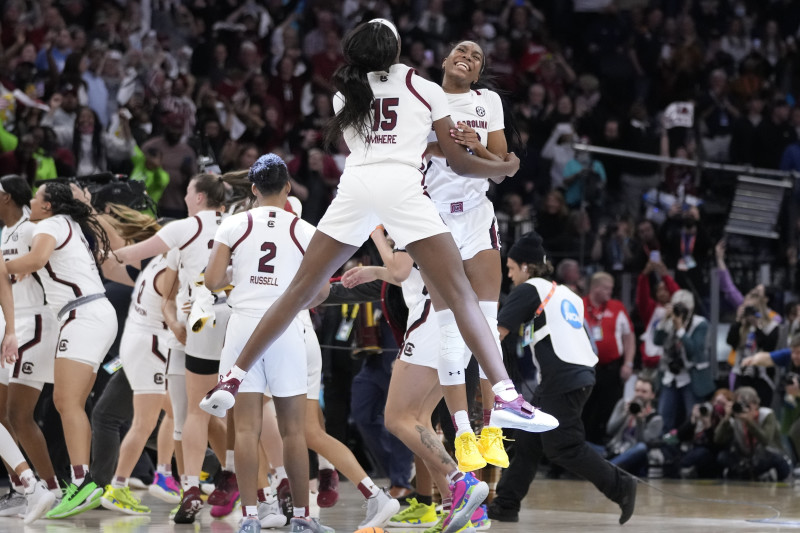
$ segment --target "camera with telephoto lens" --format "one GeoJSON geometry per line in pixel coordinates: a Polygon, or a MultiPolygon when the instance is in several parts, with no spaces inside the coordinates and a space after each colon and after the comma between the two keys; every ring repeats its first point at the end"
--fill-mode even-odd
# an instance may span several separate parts
{"type": "Polygon", "coordinates": [[[786,386],[790,386],[795,384],[795,382],[796,382],[800,383],[800,374],[793,372],[788,372],[784,377],[784,385],[786,386]]]}
{"type": "Polygon", "coordinates": [[[742,414],[744,411],[746,406],[740,402],[739,403],[738,401],[733,403],[732,408],[732,412],[735,414],[742,414]]]}
{"type": "Polygon", "coordinates": [[[628,410],[631,415],[637,415],[642,412],[645,405],[641,400],[635,398],[630,402],[628,410]]]}
{"type": "Polygon", "coordinates": [[[700,416],[705,417],[709,416],[713,409],[713,407],[708,403],[704,403],[699,406],[699,412],[700,416]]]}
{"type": "Polygon", "coordinates": [[[672,308],[672,314],[676,317],[680,318],[685,321],[689,314],[689,310],[687,306],[681,303],[675,303],[672,308]]]}

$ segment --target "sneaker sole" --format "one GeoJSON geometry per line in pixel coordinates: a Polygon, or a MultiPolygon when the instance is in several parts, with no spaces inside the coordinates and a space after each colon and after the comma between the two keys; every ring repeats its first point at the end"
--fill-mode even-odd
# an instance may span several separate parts
{"type": "Polygon", "coordinates": [[[214,518],[223,518],[231,514],[238,507],[240,507],[240,499],[238,495],[232,504],[230,503],[226,505],[218,506],[213,506],[209,514],[214,518]]]}
{"type": "Polygon", "coordinates": [[[138,511],[130,509],[116,505],[113,501],[108,500],[102,496],[100,505],[104,508],[113,511],[117,511],[128,515],[139,516],[145,516],[150,514],[150,511],[138,511]]]}
{"type": "Polygon", "coordinates": [[[464,473],[469,473],[486,467],[488,462],[484,460],[482,463],[478,463],[470,464],[465,465],[459,462],[457,466],[459,470],[464,473]]]}
{"type": "Polygon", "coordinates": [[[180,495],[168,491],[157,485],[150,485],[148,489],[149,494],[155,497],[164,502],[175,505],[180,503],[181,499],[180,495]]]}
{"type": "Polygon", "coordinates": [[[13,517],[17,516],[21,513],[23,513],[26,511],[27,505],[23,505],[16,508],[9,508],[4,510],[0,513],[0,517],[13,517]]]}
{"type": "Polygon", "coordinates": [[[199,405],[202,410],[210,414],[221,418],[225,416],[227,411],[235,405],[235,397],[230,392],[218,390],[213,393],[210,397],[205,397],[201,400],[199,405]]]}
{"type": "Polygon", "coordinates": [[[281,514],[282,515],[270,515],[264,518],[259,520],[262,528],[278,528],[286,526],[287,521],[285,516],[281,514]]]}
{"type": "Polygon", "coordinates": [[[459,511],[453,514],[453,518],[447,526],[443,528],[442,533],[455,533],[469,523],[473,514],[484,501],[488,495],[489,491],[488,483],[481,482],[473,487],[472,492],[465,506],[459,511]]]}
{"type": "Polygon", "coordinates": [[[99,486],[83,503],[71,510],[54,517],[47,517],[50,518],[65,518],[73,516],[89,510],[95,509],[101,505],[103,489],[102,490],[99,486]]]}
{"type": "Polygon", "coordinates": [[[50,494],[41,499],[33,508],[28,510],[24,516],[24,520],[23,521],[26,525],[31,523],[45,515],[55,501],[55,495],[48,493],[50,494]]]}
{"type": "Polygon", "coordinates": [[[537,433],[549,431],[558,427],[558,420],[553,416],[538,410],[536,410],[533,418],[527,418],[513,411],[506,409],[497,409],[492,411],[490,422],[493,425],[509,429],[516,429],[529,432],[537,433]]]}
{"type": "Polygon", "coordinates": [[[399,512],[400,502],[392,498],[370,521],[359,524],[359,529],[371,527],[374,528],[381,528],[385,526],[393,516],[399,512]]]}
{"type": "Polygon", "coordinates": [[[484,524],[477,526],[474,527],[475,531],[485,531],[490,529],[491,527],[491,520],[487,520],[484,524]]]}
{"type": "Polygon", "coordinates": [[[429,528],[435,526],[438,521],[422,522],[415,523],[407,522],[398,522],[390,521],[387,523],[387,527],[402,528],[429,528]]]}

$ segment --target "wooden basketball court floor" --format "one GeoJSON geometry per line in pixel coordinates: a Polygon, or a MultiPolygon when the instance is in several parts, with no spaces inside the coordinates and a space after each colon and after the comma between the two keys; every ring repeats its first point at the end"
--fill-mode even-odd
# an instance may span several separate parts
{"type": "MultiPolygon", "coordinates": [[[[789,484],[653,481],[653,487],[639,484],[636,510],[632,519],[624,527],[618,524],[619,508],[607,500],[586,481],[540,479],[534,482],[523,506],[518,523],[493,522],[490,530],[496,532],[574,532],[587,533],[616,531],[625,532],[678,532],[682,533],[741,532],[762,532],[800,530],[800,487],[789,484]]],[[[191,525],[175,525],[167,519],[170,506],[142,493],[146,504],[151,506],[152,514],[148,517],[132,517],[101,509],[91,511],[66,520],[40,520],[26,527],[19,518],[0,518],[0,533],[12,532],[79,533],[99,531],[103,533],[238,533],[239,510],[225,519],[215,520],[204,510],[198,523],[191,525]]],[[[322,522],[340,532],[354,532],[364,516],[361,496],[351,484],[341,483],[339,501],[335,507],[321,510],[322,522]]],[[[420,529],[389,529],[390,533],[421,533],[420,529]]],[[[287,527],[273,531],[289,531],[287,527]]]]}

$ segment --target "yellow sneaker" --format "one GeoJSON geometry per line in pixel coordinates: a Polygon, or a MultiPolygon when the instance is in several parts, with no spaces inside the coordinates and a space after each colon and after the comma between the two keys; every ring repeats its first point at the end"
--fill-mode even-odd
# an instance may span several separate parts
{"type": "Polygon", "coordinates": [[[477,442],[477,448],[487,463],[503,468],[509,467],[509,459],[503,443],[504,438],[501,427],[484,427],[481,432],[480,438],[477,442]]]}
{"type": "Polygon", "coordinates": [[[478,443],[474,432],[469,431],[462,434],[455,439],[455,454],[458,464],[459,470],[463,472],[471,472],[483,468],[487,465],[487,461],[483,458],[478,448],[478,443]]]}

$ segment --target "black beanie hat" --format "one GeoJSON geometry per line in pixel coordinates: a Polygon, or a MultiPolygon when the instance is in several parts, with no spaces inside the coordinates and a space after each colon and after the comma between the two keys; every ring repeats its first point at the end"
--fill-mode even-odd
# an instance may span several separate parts
{"type": "Polygon", "coordinates": [[[508,257],[512,259],[519,264],[525,263],[532,264],[544,263],[546,253],[542,245],[542,238],[535,230],[524,235],[515,242],[508,253],[508,257]]]}

